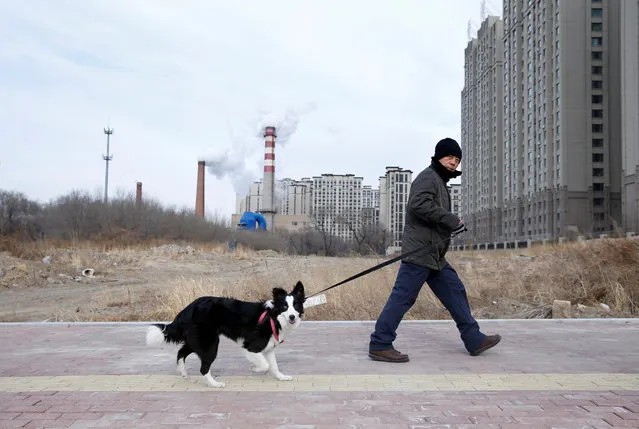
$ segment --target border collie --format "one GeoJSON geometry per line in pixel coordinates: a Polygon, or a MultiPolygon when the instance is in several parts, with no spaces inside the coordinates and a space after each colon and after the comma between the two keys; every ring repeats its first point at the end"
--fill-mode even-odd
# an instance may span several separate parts
{"type": "Polygon", "coordinates": [[[249,369],[254,372],[264,372],[269,371],[272,376],[283,381],[292,380],[292,377],[281,373],[275,360],[274,350],[301,321],[304,311],[305,292],[303,284],[299,280],[290,293],[281,288],[273,288],[271,301],[248,302],[230,298],[207,296],[198,298],[182,310],[170,324],[155,324],[148,327],[146,338],[147,345],[160,345],[166,343],[182,344],[177,354],[177,372],[186,378],[185,359],[192,353],[196,353],[201,362],[200,372],[211,387],[225,387],[224,383],[215,380],[210,373],[210,367],[217,356],[220,334],[239,344],[243,349],[245,355],[252,364],[249,369]]]}

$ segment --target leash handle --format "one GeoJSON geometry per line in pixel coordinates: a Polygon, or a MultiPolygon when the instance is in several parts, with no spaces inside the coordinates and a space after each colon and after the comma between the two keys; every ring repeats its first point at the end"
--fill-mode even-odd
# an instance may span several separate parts
{"type": "Polygon", "coordinates": [[[353,280],[382,268],[406,257],[416,253],[434,245],[438,245],[444,242],[453,238],[457,235],[467,230],[465,226],[464,229],[454,234],[451,234],[451,237],[441,240],[435,243],[429,243],[411,251],[401,254],[389,260],[383,262],[377,265],[367,269],[348,278],[330,286],[306,297],[309,298],[320,294],[331,289],[353,280]]]}

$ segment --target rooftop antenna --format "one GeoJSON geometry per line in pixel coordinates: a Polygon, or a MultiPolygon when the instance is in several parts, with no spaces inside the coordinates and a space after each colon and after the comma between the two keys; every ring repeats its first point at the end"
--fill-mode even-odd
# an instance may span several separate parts
{"type": "Polygon", "coordinates": [[[104,133],[107,137],[107,144],[106,155],[103,155],[103,159],[105,160],[106,164],[105,178],[104,201],[105,205],[108,201],[108,185],[109,167],[109,163],[113,157],[110,153],[110,137],[113,133],[114,130],[108,127],[104,128],[104,133]]]}
{"type": "Polygon", "coordinates": [[[481,0],[480,13],[481,21],[483,24],[483,22],[486,18],[486,0],[481,0]]]}
{"type": "Polygon", "coordinates": [[[472,29],[471,20],[469,20],[467,24],[467,36],[469,43],[472,39],[472,35],[471,37],[472,29]]]}

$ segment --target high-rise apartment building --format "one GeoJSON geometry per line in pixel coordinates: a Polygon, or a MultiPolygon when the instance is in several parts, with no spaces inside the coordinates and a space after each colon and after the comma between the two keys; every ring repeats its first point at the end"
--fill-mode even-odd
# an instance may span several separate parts
{"type": "Polygon", "coordinates": [[[310,215],[312,207],[312,180],[309,178],[304,178],[298,181],[288,178],[286,178],[276,181],[276,205],[277,213],[281,215],[310,215]]]}
{"type": "Polygon", "coordinates": [[[312,214],[318,230],[348,240],[353,239],[353,229],[357,230],[361,226],[362,198],[362,184],[363,178],[348,174],[343,175],[324,174],[313,177],[312,198],[312,214]]]}
{"type": "Polygon", "coordinates": [[[380,205],[379,196],[379,189],[373,189],[371,185],[364,185],[362,188],[362,223],[366,225],[377,225],[379,222],[379,203],[380,205]]]}
{"type": "Polygon", "coordinates": [[[246,211],[259,212],[262,206],[262,199],[263,195],[262,184],[262,180],[253,182],[250,186],[247,194],[243,196],[236,195],[236,213],[240,214],[246,211]]]}
{"type": "Polygon", "coordinates": [[[461,184],[454,183],[447,186],[449,191],[451,202],[451,212],[461,218],[464,219],[461,212],[461,184]]]}
{"type": "Polygon", "coordinates": [[[379,207],[379,189],[373,189],[371,185],[363,185],[362,190],[362,207],[368,208],[373,207],[379,207]]]}
{"type": "Polygon", "coordinates": [[[379,222],[381,226],[387,230],[391,237],[391,247],[396,248],[401,247],[407,203],[412,181],[412,171],[393,166],[387,166],[385,175],[379,178],[379,222]]]}
{"type": "Polygon", "coordinates": [[[503,172],[503,117],[504,77],[503,22],[498,17],[490,16],[482,24],[475,39],[470,41],[465,51],[465,81],[462,93],[462,133],[461,144],[463,152],[461,186],[461,217],[472,232],[476,240],[486,241],[502,234],[503,172]]]}
{"type": "MultiPolygon", "coordinates": [[[[492,34],[489,30],[498,31],[499,20],[491,17],[484,22],[476,40],[470,42],[466,51],[466,85],[462,94],[462,144],[464,151],[462,186],[462,214],[470,229],[469,234],[477,241],[554,238],[580,234],[593,235],[610,231],[623,224],[626,229],[637,224],[637,192],[636,177],[638,152],[637,131],[639,98],[637,65],[638,33],[637,1],[601,0],[503,0],[503,40],[491,42],[492,34]],[[503,49],[503,95],[492,100],[482,94],[482,89],[494,81],[485,72],[498,61],[487,61],[485,52],[497,52],[500,45],[503,49]],[[502,140],[490,137],[490,122],[497,116],[490,110],[501,106],[503,113],[502,140]],[[498,215],[490,216],[490,209],[502,215],[499,222],[498,215]]],[[[498,121],[493,124],[493,130],[500,125],[498,121]]]]}
{"type": "Polygon", "coordinates": [[[504,5],[504,160],[504,238],[535,239],[609,231],[621,216],[620,172],[621,168],[621,145],[618,122],[619,89],[614,70],[620,58],[614,48],[618,17],[607,5],[615,1],[505,0],[504,5]]]}
{"type": "Polygon", "coordinates": [[[621,83],[621,138],[623,150],[622,159],[622,207],[623,228],[627,231],[639,233],[639,0],[621,0],[619,5],[621,18],[620,29],[621,83]]]}

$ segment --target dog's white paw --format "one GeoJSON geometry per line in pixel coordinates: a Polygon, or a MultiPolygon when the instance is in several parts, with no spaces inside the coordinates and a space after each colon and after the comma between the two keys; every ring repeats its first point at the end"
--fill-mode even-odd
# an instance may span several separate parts
{"type": "Polygon", "coordinates": [[[269,367],[267,366],[263,366],[251,365],[249,368],[249,370],[253,372],[260,373],[265,372],[269,370],[269,367]]]}
{"type": "Polygon", "coordinates": [[[177,365],[177,366],[176,370],[178,374],[184,378],[188,378],[188,374],[185,368],[185,365],[183,361],[181,360],[177,365]]]}
{"type": "Polygon", "coordinates": [[[217,388],[223,388],[227,385],[225,383],[217,381],[209,374],[208,374],[204,376],[204,377],[207,383],[210,387],[217,388]]]}
{"type": "Polygon", "coordinates": [[[293,380],[293,377],[288,375],[285,375],[280,373],[274,376],[280,381],[289,381],[293,380]]]}

